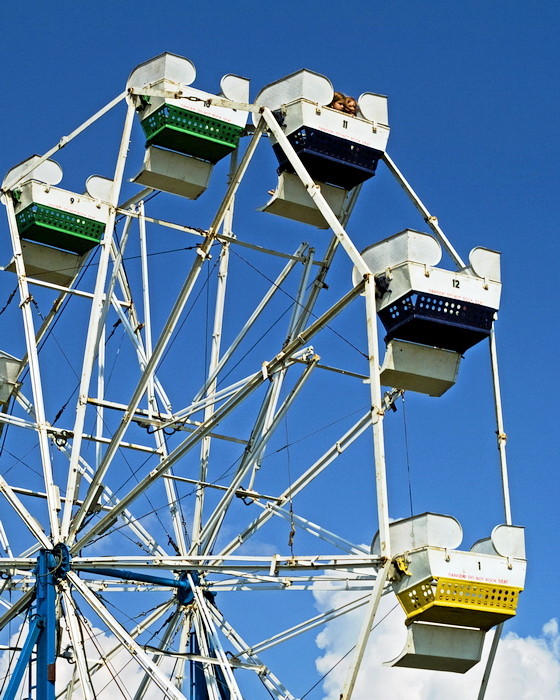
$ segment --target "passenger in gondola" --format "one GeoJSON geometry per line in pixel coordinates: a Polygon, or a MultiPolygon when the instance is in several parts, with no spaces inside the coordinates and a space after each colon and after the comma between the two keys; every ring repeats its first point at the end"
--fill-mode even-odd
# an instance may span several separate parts
{"type": "Polygon", "coordinates": [[[356,99],[350,96],[346,96],[344,100],[344,107],[342,111],[353,116],[356,116],[358,111],[358,105],[356,99]]]}
{"type": "Polygon", "coordinates": [[[332,102],[327,106],[338,111],[345,111],[346,99],[348,98],[342,93],[338,92],[334,92],[332,102]]]}

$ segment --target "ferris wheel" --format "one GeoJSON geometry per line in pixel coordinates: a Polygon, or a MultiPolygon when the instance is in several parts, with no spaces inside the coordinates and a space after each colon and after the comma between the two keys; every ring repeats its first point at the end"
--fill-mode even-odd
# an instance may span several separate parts
{"type": "Polygon", "coordinates": [[[491,630],[492,643],[478,697],[483,698],[503,623],[514,615],[526,572],[523,530],[512,523],[493,323],[500,303],[500,254],[479,246],[465,263],[387,153],[389,129],[386,97],[368,91],[359,97],[355,113],[333,108],[333,86],[325,76],[304,69],[263,87],[250,103],[248,80],[228,73],[216,95],[195,88],[196,70],[190,60],[167,52],[133,69],[124,92],[43,155],[31,157],[8,171],[1,186],[13,254],[2,274],[16,289],[1,313],[3,345],[0,353],[1,451],[0,490],[2,698],[190,698],[196,700],[290,699],[308,694],[294,659],[302,657],[320,626],[360,609],[362,618],[340,699],[351,699],[382,596],[395,596],[406,617],[406,644],[391,666],[464,673],[480,662],[485,635],[491,630]],[[393,522],[390,517],[384,427],[405,390],[439,398],[460,380],[459,365],[471,347],[484,341],[490,350],[504,517],[484,539],[463,550],[461,524],[447,513],[417,513],[393,522]],[[418,210],[430,233],[407,228],[360,250],[346,230],[352,211],[379,167],[388,169],[418,210]],[[64,170],[52,156],[79,151],[80,135],[126,105],[114,173],[89,176],[84,187],[60,188],[64,170]],[[245,181],[265,181],[279,179],[254,217],[245,181]],[[312,597],[319,590],[348,591],[345,603],[316,614],[312,597]],[[456,268],[437,267],[444,252],[456,268]]]}

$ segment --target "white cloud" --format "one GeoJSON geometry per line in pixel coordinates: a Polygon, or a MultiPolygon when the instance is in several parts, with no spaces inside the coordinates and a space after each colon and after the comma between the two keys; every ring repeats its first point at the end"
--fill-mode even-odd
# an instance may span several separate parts
{"type": "MultiPolygon", "coordinates": [[[[406,636],[403,614],[394,596],[388,595],[382,599],[352,700],[393,700],[396,696],[410,700],[472,700],[477,696],[493,632],[488,633],[482,661],[465,674],[460,674],[409,669],[384,667],[381,663],[394,659],[403,650],[406,636]]],[[[538,637],[521,637],[511,632],[504,635],[499,645],[485,700],[560,700],[560,638],[558,620],[552,619],[542,627],[542,635],[538,637]]],[[[316,663],[318,672],[326,674],[356,642],[365,611],[363,607],[356,611],[332,621],[315,638],[321,654],[316,663]]],[[[323,700],[339,700],[351,654],[325,678],[323,686],[323,700]]],[[[355,596],[347,592],[321,591],[315,593],[317,606],[324,611],[347,602],[355,596]]]]}
{"type": "MultiPolygon", "coordinates": [[[[101,668],[90,676],[97,700],[112,700],[125,696],[138,686],[143,676],[143,672],[126,651],[122,650],[118,652],[103,664],[101,668]]],[[[97,628],[93,627],[85,635],[85,646],[86,654],[92,670],[100,652],[105,656],[116,645],[116,639],[97,628]]],[[[56,689],[57,693],[61,692],[70,682],[76,666],[59,657],[56,664],[56,689]]],[[[10,646],[22,645],[27,633],[27,624],[24,629],[13,634],[10,640],[10,646]]],[[[0,655],[0,677],[2,679],[8,668],[9,653],[5,652],[0,655]]],[[[157,700],[163,698],[164,694],[152,683],[147,696],[152,700],[157,700]]],[[[80,700],[84,697],[78,683],[74,689],[72,695],[73,700],[80,700]]],[[[63,628],[60,651],[64,651],[69,643],[69,638],[63,628]]],[[[173,661],[169,659],[162,664],[163,673],[170,671],[173,661]]],[[[14,668],[13,661],[10,669],[14,668]]],[[[27,682],[23,681],[22,687],[27,682]]]]}

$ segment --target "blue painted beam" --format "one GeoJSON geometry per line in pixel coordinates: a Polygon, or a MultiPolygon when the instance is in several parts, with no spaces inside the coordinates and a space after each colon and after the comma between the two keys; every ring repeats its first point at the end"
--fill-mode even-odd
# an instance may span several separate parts
{"type": "Polygon", "coordinates": [[[37,641],[37,677],[36,682],[37,700],[55,700],[55,673],[57,638],[56,600],[55,576],[59,563],[51,551],[41,550],[39,554],[36,569],[36,596],[37,616],[42,626],[41,633],[37,641]]]}
{"type": "Polygon", "coordinates": [[[24,674],[31,660],[31,656],[37,640],[42,631],[41,622],[36,615],[31,621],[27,636],[19,656],[18,661],[10,679],[6,692],[4,696],[4,700],[14,700],[18,691],[24,674]]]}
{"type": "MultiPolygon", "coordinates": [[[[179,600],[183,604],[190,604],[194,599],[194,595],[187,578],[186,573],[179,578],[172,578],[121,569],[113,568],[80,569],[80,567],[73,567],[75,570],[89,573],[95,575],[109,576],[125,580],[177,588],[179,600]]],[[[190,574],[194,577],[195,583],[200,579],[195,571],[190,574]]]]}

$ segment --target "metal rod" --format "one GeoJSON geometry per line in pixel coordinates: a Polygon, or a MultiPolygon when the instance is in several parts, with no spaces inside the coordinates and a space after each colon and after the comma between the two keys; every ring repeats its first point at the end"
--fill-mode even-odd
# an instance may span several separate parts
{"type": "Polygon", "coordinates": [[[401,187],[409,197],[413,204],[421,214],[425,221],[435,234],[457,266],[457,268],[466,268],[465,264],[440,227],[437,218],[431,215],[425,206],[387,153],[385,152],[382,157],[383,160],[401,187]]]}
{"type": "Polygon", "coordinates": [[[0,630],[1,630],[23,611],[29,607],[35,596],[35,590],[33,589],[28,591],[3,614],[0,618],[0,630]]]}
{"type": "MultiPolygon", "coordinates": [[[[208,376],[205,385],[205,396],[215,394],[217,387],[217,369],[220,352],[226,294],[226,290],[229,261],[229,244],[223,244],[220,256],[214,315],[214,319],[208,376]]],[[[199,475],[200,483],[197,487],[193,520],[192,535],[193,540],[197,540],[201,531],[205,494],[205,489],[203,485],[207,478],[211,444],[211,436],[206,436],[201,442],[200,467],[199,475]]],[[[208,420],[214,411],[214,404],[210,404],[204,409],[203,421],[208,420]]],[[[230,231],[231,227],[232,209],[230,209],[224,223],[224,229],[230,231]]]]}
{"type": "MultiPolygon", "coordinates": [[[[350,568],[369,568],[384,563],[384,559],[370,554],[354,555],[347,554],[309,555],[276,554],[267,556],[259,555],[234,555],[212,554],[182,556],[178,555],[169,556],[160,554],[112,557],[108,556],[85,557],[75,556],[72,560],[72,569],[94,573],[96,570],[104,568],[114,570],[124,566],[129,570],[151,568],[175,571],[222,570],[226,567],[242,569],[248,571],[272,571],[272,575],[276,576],[276,571],[302,571],[323,568],[341,569],[350,568]]],[[[6,568],[10,568],[27,565],[27,560],[6,559],[6,568]]],[[[34,562],[30,560],[29,567],[33,566],[34,562]]]]}
{"type": "MultiPolygon", "coordinates": [[[[355,298],[363,291],[364,284],[361,282],[337,302],[314,322],[304,330],[267,364],[264,371],[255,375],[253,379],[217,411],[207,422],[203,423],[188,437],[169,454],[149,475],[145,477],[126,495],[122,498],[118,506],[110,513],[92,526],[90,530],[72,548],[72,554],[80,550],[85,543],[104,530],[114,518],[142,493],[175,462],[182,457],[220,422],[228,414],[268,378],[269,374],[279,370],[291,356],[307,343],[314,335],[331,321],[355,298]]],[[[95,499],[95,493],[104,475],[99,475],[99,469],[92,481],[92,486],[97,481],[94,489],[90,486],[90,498],[87,507],[82,506],[84,513],[88,512],[95,499]]]]}
{"type": "MultiPolygon", "coordinates": [[[[353,426],[302,475],[279,496],[277,505],[282,506],[288,502],[304,488],[349,447],[371,424],[372,417],[370,411],[353,426]]],[[[259,515],[248,527],[221,550],[220,556],[228,556],[240,546],[274,515],[273,511],[267,510],[259,515]]]]}
{"type": "Polygon", "coordinates": [[[0,490],[13,508],[19,516],[21,520],[27,527],[41,545],[46,548],[50,548],[52,544],[35,519],[29,512],[3,477],[0,474],[0,490]]]}
{"type": "Polygon", "coordinates": [[[107,609],[89,589],[86,585],[73,571],[69,571],[67,576],[71,584],[82,596],[104,623],[112,634],[119,640],[122,646],[140,665],[150,676],[153,681],[163,692],[165,697],[175,698],[175,700],[184,700],[183,694],[173,687],[159,669],[146,654],[134,639],[107,609]]]}
{"type": "Polygon", "coordinates": [[[55,572],[57,564],[55,557],[50,550],[40,550],[36,568],[36,614],[41,623],[41,633],[37,641],[36,677],[37,693],[37,700],[55,700],[55,673],[56,655],[57,617],[56,604],[57,596],[55,578],[55,572]]]}
{"type": "MultiPolygon", "coordinates": [[[[102,326],[101,333],[99,340],[97,362],[98,371],[97,372],[97,396],[103,399],[105,392],[105,338],[106,340],[105,326],[102,326]]],[[[103,438],[104,418],[104,408],[102,404],[98,404],[95,409],[96,413],[95,456],[95,462],[96,466],[100,463],[102,456],[102,446],[101,439],[103,438]]]]}
{"type": "Polygon", "coordinates": [[[17,662],[11,677],[4,696],[4,700],[15,700],[18,691],[25,672],[30,662],[33,650],[42,630],[39,618],[35,617],[30,624],[26,639],[22,648],[17,662]]]}
{"type": "Polygon", "coordinates": [[[259,124],[264,120],[288,159],[316,205],[338,239],[350,259],[362,275],[369,274],[369,269],[359,252],[328,204],[321,192],[320,186],[315,183],[303,165],[299,157],[269,108],[263,107],[262,118],[259,124]]]}
{"type": "Polygon", "coordinates": [[[300,320],[306,311],[306,306],[304,302],[304,298],[306,294],[315,251],[313,248],[309,248],[305,257],[304,266],[304,271],[300,279],[299,287],[296,296],[293,306],[288,332],[288,339],[290,339],[298,326],[300,326],[300,320]]]}
{"type": "MultiPolygon", "coordinates": [[[[290,260],[295,258],[294,256],[284,252],[257,245],[237,238],[233,235],[227,235],[223,233],[215,233],[215,240],[224,243],[230,243],[253,250],[257,252],[290,260]]],[[[161,226],[193,235],[203,238],[208,235],[208,230],[190,227],[153,217],[145,216],[145,221],[156,224],[161,226]]],[[[133,211],[119,208],[117,213],[124,216],[133,217],[138,217],[138,213],[133,211]]],[[[314,261],[312,265],[321,266],[322,261],[314,261]]],[[[303,260],[298,258],[296,262],[303,260]]]]}
{"type": "Polygon", "coordinates": [[[82,568],[78,563],[74,562],[72,569],[75,571],[85,571],[102,576],[109,576],[129,581],[133,581],[153,584],[182,590],[188,587],[185,581],[181,579],[158,576],[137,571],[131,571],[119,568],[97,567],[93,570],[89,568],[82,568]]]}
{"type": "Polygon", "coordinates": [[[249,459],[251,463],[252,472],[249,478],[248,489],[253,489],[257,471],[260,467],[262,454],[268,442],[269,436],[269,429],[274,419],[276,408],[278,403],[286,372],[283,370],[272,377],[265,396],[254,424],[242,462],[240,465],[239,470],[243,469],[249,459]]]}
{"type": "Polygon", "coordinates": [[[493,665],[497,651],[504,624],[500,622],[497,626],[494,632],[494,636],[482,679],[477,700],[483,700],[485,696],[493,665]]]}
{"type": "Polygon", "coordinates": [[[48,159],[52,155],[64,147],[87,128],[110,110],[126,97],[128,92],[124,91],[67,136],[62,137],[59,142],[36,161],[31,164],[15,179],[5,184],[2,188],[2,192],[9,192],[27,177],[41,164],[48,159]]]}
{"type": "MultiPolygon", "coordinates": [[[[148,255],[146,235],[146,227],[144,205],[142,200],[139,204],[139,235],[141,258],[142,294],[144,317],[144,326],[145,352],[147,359],[151,356],[153,347],[152,338],[150,288],[148,266],[148,255]]],[[[153,376],[148,379],[148,394],[151,399],[150,404],[153,400],[154,390],[154,385],[153,376]]]]}
{"type": "Polygon", "coordinates": [[[375,284],[374,276],[371,274],[367,276],[365,290],[366,312],[366,321],[368,344],[368,359],[370,379],[370,393],[372,421],[376,493],[377,499],[377,509],[381,556],[391,558],[389,527],[388,496],[383,426],[384,412],[381,396],[379,351],[378,347],[375,284]]]}
{"type": "Polygon", "coordinates": [[[505,431],[503,417],[500,385],[497,354],[497,349],[494,329],[492,328],[490,334],[489,343],[495,410],[497,442],[499,454],[503,497],[505,517],[505,524],[512,525],[512,519],[506,451],[507,436],[505,431]]]}
{"type": "Polygon", "coordinates": [[[340,700],[350,700],[352,696],[355,685],[373,624],[388,573],[391,561],[387,560],[377,577],[371,594],[370,603],[363,622],[357,645],[356,644],[353,660],[347,675],[346,681],[342,692],[340,696],[340,700]]]}
{"type": "Polygon", "coordinates": [[[293,259],[288,262],[252,313],[228,349],[221,358],[219,362],[205,383],[202,389],[198,392],[193,401],[194,404],[206,393],[210,382],[212,382],[236,349],[240,344],[254,322],[260,315],[274,295],[280,288],[282,284],[298,261],[296,257],[305,250],[306,244],[302,244],[296,251],[293,259]]]}
{"type": "Polygon", "coordinates": [[[74,653],[82,692],[84,696],[84,700],[95,700],[96,696],[91,679],[91,672],[88,666],[85,647],[79,627],[80,624],[79,619],[80,614],[64,580],[60,582],[65,612],[65,619],[67,626],[70,639],[74,653]]]}
{"type": "Polygon", "coordinates": [[[315,355],[315,362],[312,361],[302,374],[270,422],[265,423],[262,431],[252,447],[250,441],[240,465],[238,471],[226,493],[213,512],[201,533],[199,539],[202,544],[201,550],[205,552],[210,551],[215,540],[218,530],[233,499],[237,490],[240,486],[242,481],[251,468],[253,463],[260,455],[265,444],[271,437],[288,410],[291,406],[311,374],[319,358],[315,355]]]}
{"type": "MultiPolygon", "coordinates": [[[[159,643],[163,653],[152,655],[152,662],[156,665],[160,665],[165,656],[165,651],[174,637],[176,630],[182,619],[183,615],[182,610],[178,607],[174,612],[167,624],[164,632],[160,639],[159,643]]],[[[149,674],[145,673],[133,697],[133,700],[142,700],[145,696],[151,682],[149,674]]],[[[180,685],[175,686],[180,689],[180,685]]]]}
{"type": "Polygon", "coordinates": [[[128,106],[121,139],[110,197],[109,215],[101,245],[101,251],[94,292],[86,341],[73,434],[74,434],[66,491],[67,499],[64,510],[62,524],[62,537],[67,541],[71,526],[73,502],[78,498],[80,479],[80,472],[78,467],[89,389],[97,347],[110,300],[110,295],[106,295],[104,291],[110,256],[116,208],[122,182],[135,111],[131,101],[128,106]]]}
{"type": "Polygon", "coordinates": [[[186,651],[187,653],[190,637],[191,623],[192,613],[182,614],[182,622],[179,639],[177,647],[177,653],[178,657],[176,659],[173,673],[171,677],[175,676],[175,686],[182,689],[185,679],[186,651]]]}
{"type": "Polygon", "coordinates": [[[58,511],[59,507],[58,492],[54,483],[53,470],[50,454],[41,375],[31,306],[32,298],[28,287],[25,270],[25,266],[12,197],[8,194],[5,198],[5,204],[7,209],[9,226],[18,280],[18,286],[20,294],[20,306],[22,314],[33,397],[37,422],[37,430],[45,490],[47,494],[48,514],[51,536],[56,541],[59,536],[59,528],[58,511]]]}

